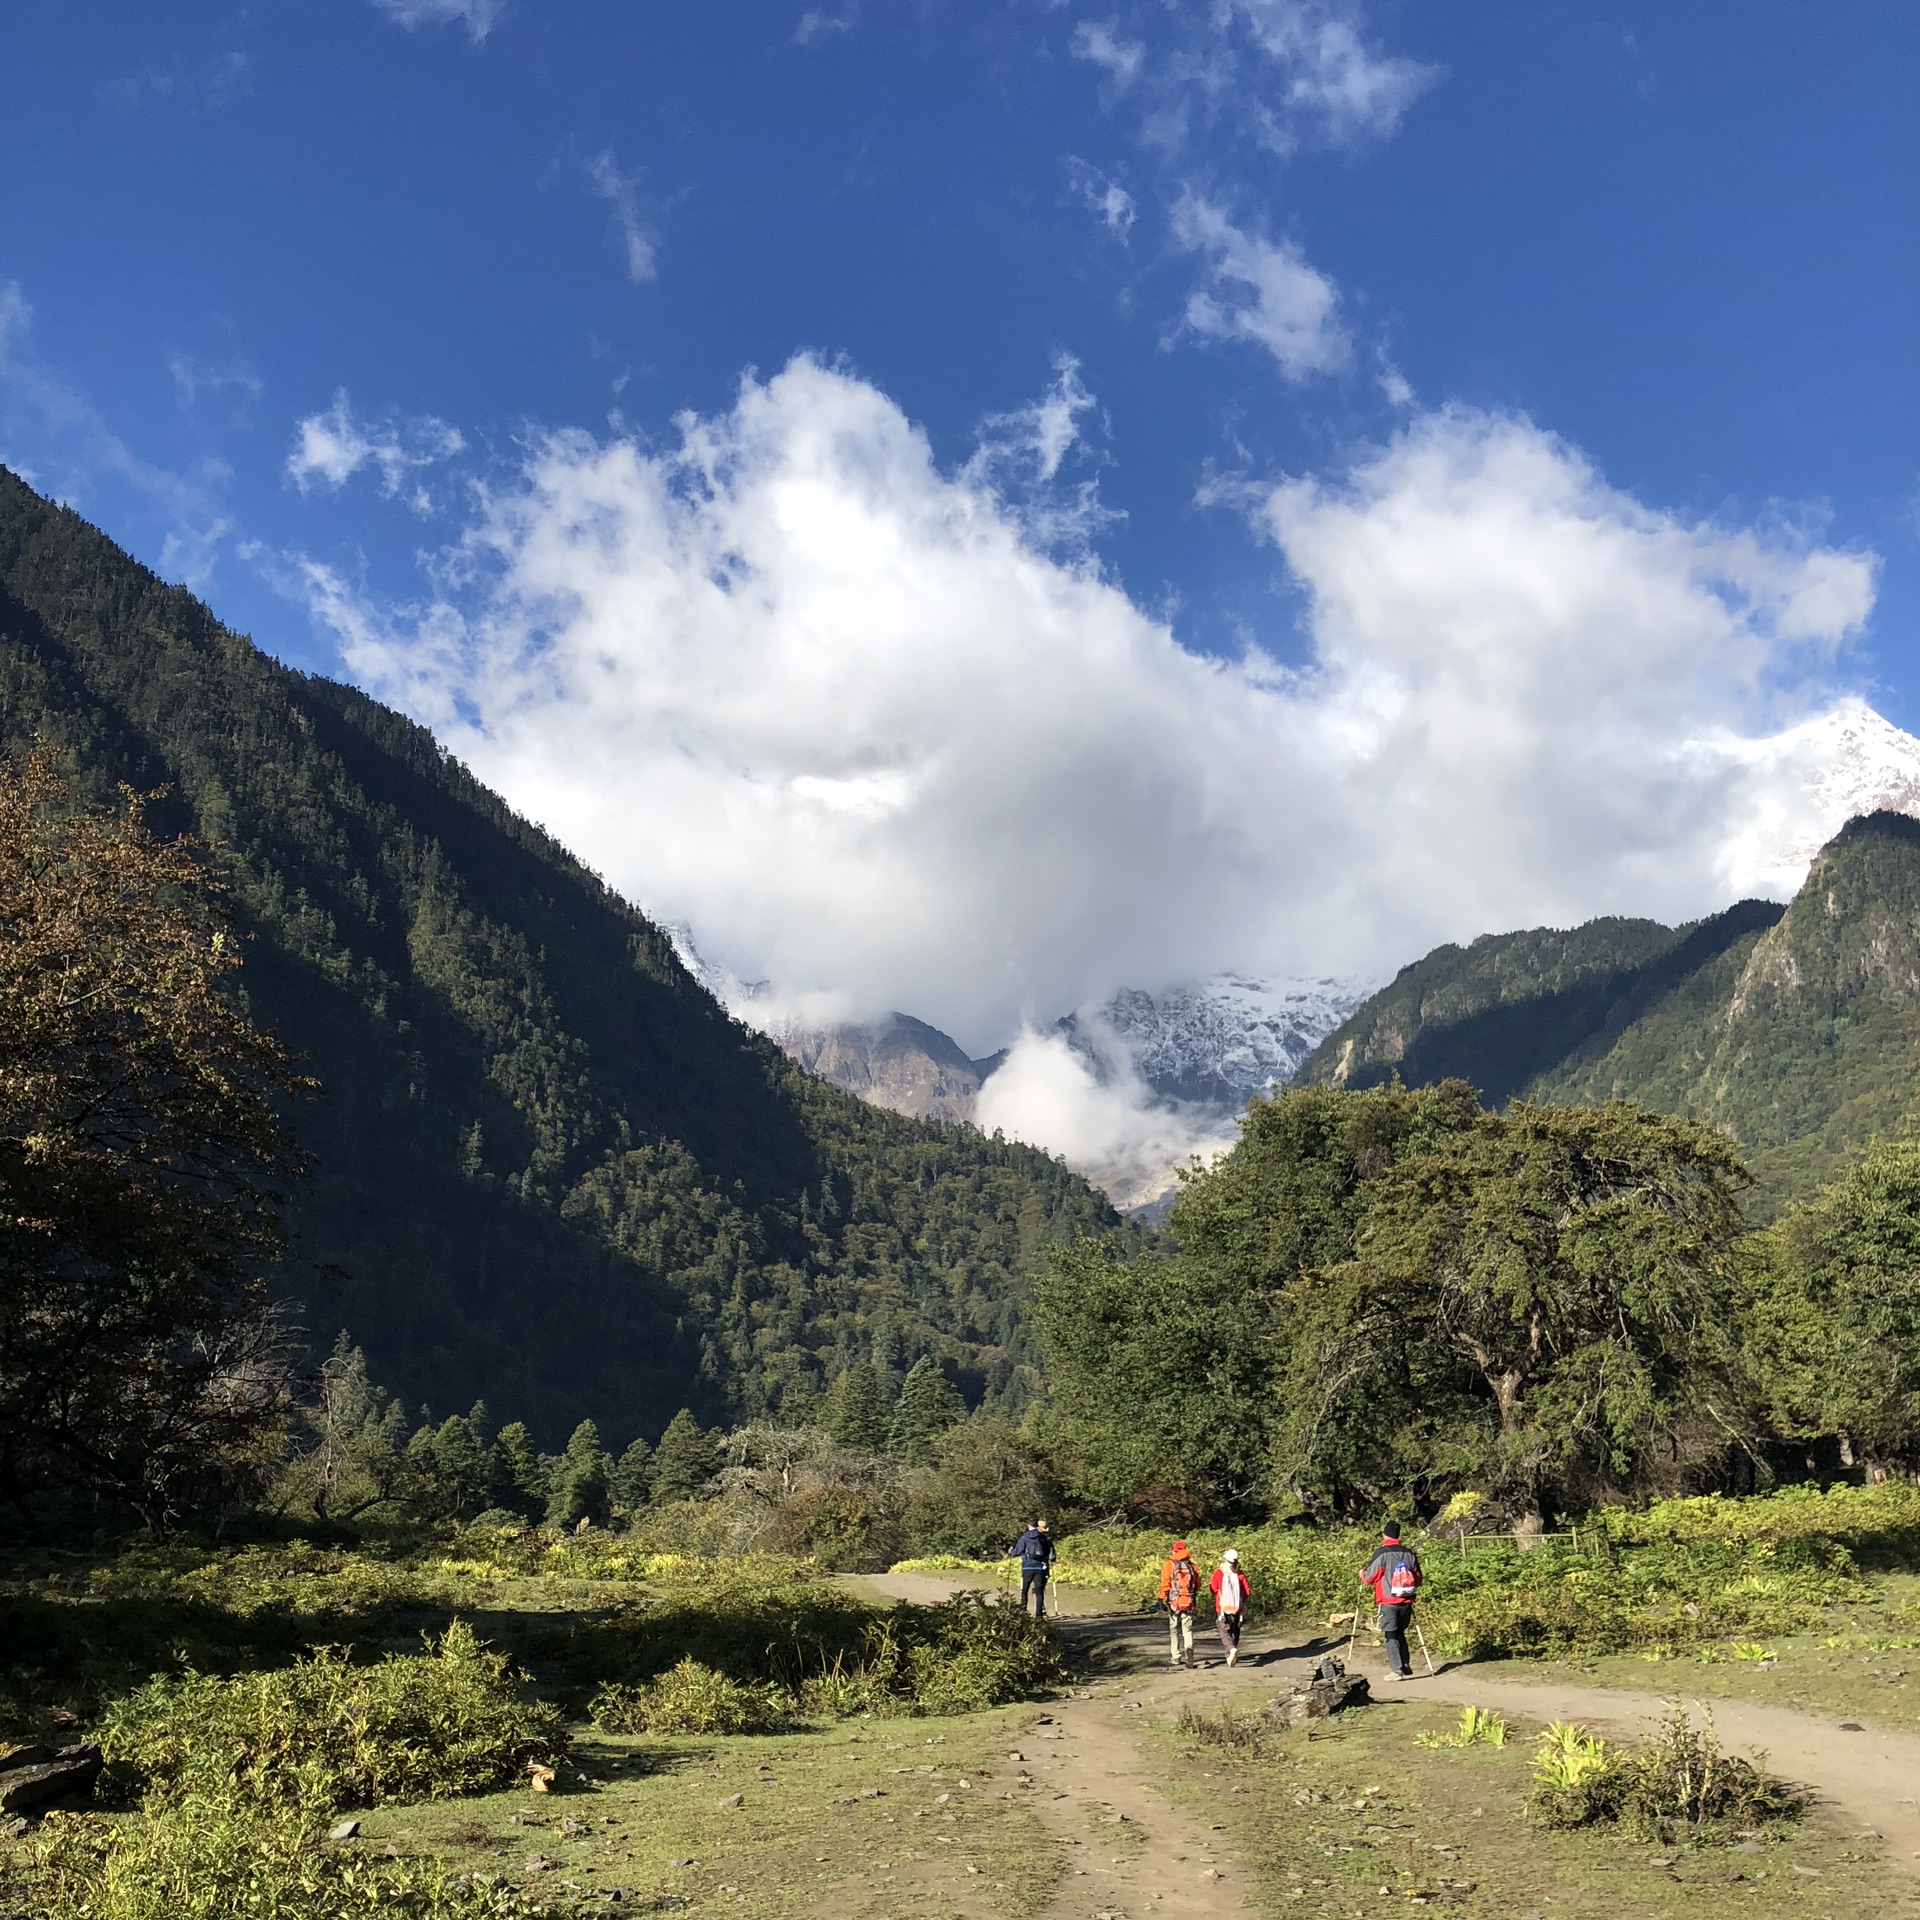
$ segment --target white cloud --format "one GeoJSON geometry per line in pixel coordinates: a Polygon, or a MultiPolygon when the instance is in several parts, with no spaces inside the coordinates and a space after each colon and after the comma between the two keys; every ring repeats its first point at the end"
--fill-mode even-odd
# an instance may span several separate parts
{"type": "Polygon", "coordinates": [[[1074,57],[1095,65],[1104,72],[1115,89],[1123,91],[1139,77],[1146,58],[1146,49],[1143,41],[1122,39],[1113,22],[1079,22],[1070,41],[1070,50],[1074,57]]]}
{"type": "Polygon", "coordinates": [[[408,29],[459,22],[465,26],[471,40],[477,45],[485,39],[506,11],[508,0],[372,0],[378,10],[399,25],[408,29]]]}
{"type": "Polygon", "coordinates": [[[1133,196],[1117,182],[1083,160],[1074,157],[1068,161],[1069,175],[1075,190],[1087,208],[1098,216],[1111,234],[1126,240],[1136,219],[1137,211],[1133,196]]]}
{"type": "MultiPolygon", "coordinates": [[[[1441,940],[1616,911],[1680,918],[1722,905],[1754,861],[1736,845],[1762,794],[1805,775],[1757,744],[1829,707],[1834,656],[1871,609],[1874,563],[1789,529],[1725,526],[1662,514],[1607,486],[1575,450],[1521,418],[1457,410],[1417,415],[1393,440],[1332,481],[1294,480],[1246,495],[1305,599],[1308,664],[1296,671],[1257,647],[1235,662],[1196,657],[1079,555],[1052,556],[980,466],[941,472],[923,435],[872,385],[803,357],[715,418],[682,417],[676,446],[555,434],[533,447],[520,486],[497,492],[423,607],[381,610],[313,567],[307,589],[362,680],[430,722],[479,772],[653,912],[698,927],[703,945],[737,971],[868,1014],[899,1006],[946,1027],[978,1055],[1018,1028],[1110,992],[1238,967],[1264,974],[1385,973],[1441,940]]],[[[1050,404],[1078,418],[1065,375],[1050,404]]]]}
{"type": "MultiPolygon", "coordinates": [[[[380,491],[387,498],[400,494],[410,477],[464,451],[464,436],[447,422],[428,416],[402,422],[387,418],[367,422],[355,417],[346,391],[341,389],[327,410],[300,419],[286,465],[288,474],[304,494],[317,484],[337,492],[360,469],[370,467],[378,471],[380,491]]],[[[408,503],[421,513],[433,510],[432,496],[416,484],[407,495],[408,503]]]]}
{"type": "Polygon", "coordinates": [[[1095,400],[1081,379],[1078,361],[1070,355],[1055,356],[1055,383],[1040,400],[1006,413],[991,415],[982,423],[977,449],[960,474],[961,482],[993,497],[1018,516],[1031,543],[1048,552],[1082,554],[1098,534],[1123,516],[1101,504],[1097,478],[1063,481],[1061,471],[1071,456],[1094,459],[1081,434],[1081,417],[1095,410],[1095,400]]]}
{"type": "Polygon", "coordinates": [[[229,392],[251,399],[259,398],[264,385],[252,367],[237,359],[221,364],[207,364],[183,353],[173,353],[168,358],[169,372],[184,404],[191,409],[204,394],[218,395],[229,392]]]}
{"type": "Polygon", "coordinates": [[[1268,239],[1237,228],[1220,208],[1190,190],[1174,205],[1171,228],[1177,245],[1207,260],[1210,286],[1191,294],[1184,313],[1184,327],[1203,338],[1246,341],[1267,349],[1287,379],[1296,381],[1343,366],[1350,355],[1350,341],[1339,320],[1339,295],[1333,283],[1307,262],[1293,243],[1268,239]]]}
{"type": "Polygon", "coordinates": [[[586,170],[594,192],[611,206],[629,280],[637,285],[657,278],[657,238],[642,220],[639,176],[623,173],[610,149],[602,151],[589,162],[586,170]]]}
{"type": "Polygon", "coordinates": [[[1214,0],[1208,5],[1173,10],[1156,0],[1138,0],[1132,12],[1139,31],[1130,35],[1117,18],[1080,21],[1068,42],[1071,54],[1102,72],[1102,97],[1109,106],[1125,98],[1135,103],[1145,144],[1174,154],[1210,134],[1222,134],[1286,157],[1307,141],[1342,149],[1393,136],[1411,104],[1443,76],[1439,68],[1372,46],[1358,0],[1214,0]]]}
{"type": "Polygon", "coordinates": [[[1280,71],[1280,99],[1268,107],[1272,139],[1290,143],[1292,126],[1305,119],[1333,145],[1349,145],[1365,138],[1390,138],[1411,103],[1440,78],[1440,69],[1405,57],[1380,54],[1367,46],[1360,7],[1317,0],[1232,0],[1214,9],[1214,19],[1242,23],[1250,40],[1280,71]]]}
{"type": "Polygon", "coordinates": [[[850,33],[859,22],[860,11],[857,0],[851,1],[837,10],[810,8],[803,12],[796,26],[793,39],[799,45],[812,45],[832,35],[850,33]]]}
{"type": "Polygon", "coordinates": [[[1172,1184],[1171,1169],[1197,1158],[1204,1162],[1233,1146],[1239,1132],[1215,1115],[1157,1101],[1134,1069],[1128,1052],[1115,1035],[1095,1033],[1083,1015],[1080,1033],[1098,1043],[1093,1058],[1056,1032],[1023,1031],[1008,1052],[1007,1060],[983,1083],[976,1104],[976,1120],[983,1130],[1045,1145],[1102,1185],[1120,1206],[1134,1206],[1158,1197],[1172,1184]]]}

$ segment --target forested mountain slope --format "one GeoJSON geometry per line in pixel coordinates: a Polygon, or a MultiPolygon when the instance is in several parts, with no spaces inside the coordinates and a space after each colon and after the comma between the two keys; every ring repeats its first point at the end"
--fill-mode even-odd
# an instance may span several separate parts
{"type": "Polygon", "coordinates": [[[1851,1154],[1900,1125],[1920,1097],[1920,823],[1902,813],[1878,812],[1851,820],[1817,856],[1800,893],[1787,908],[1751,901],[1677,931],[1642,921],[1599,920],[1569,931],[1535,930],[1441,948],[1403,972],[1324,1042],[1302,1069],[1301,1079],[1356,1086],[1379,1084],[1396,1071],[1411,1085],[1459,1074],[1496,1102],[1519,1093],[1571,1105],[1621,1097],[1724,1126],[1740,1141],[1761,1184],[1755,1207],[1762,1215],[1832,1179],[1851,1154]]]}
{"type": "Polygon", "coordinates": [[[478,1398],[556,1439],[587,1415],[613,1440],[656,1431],[687,1400],[709,1415],[750,1415],[802,1400],[857,1350],[903,1366],[924,1350],[949,1361],[977,1397],[1018,1400],[1030,1379],[1021,1307],[1026,1275],[1047,1242],[1115,1224],[1104,1198],[1043,1153],[879,1111],[810,1077],[726,1013],[682,967],[666,935],[441,752],[426,731],[349,688],[283,668],[84,524],[0,468],[0,742],[15,750],[39,737],[73,752],[77,785],[101,798],[118,782],[173,789],[154,818],[223,844],[238,922],[251,937],[243,981],[255,1015],[311,1058],[325,1096],[295,1118],[319,1171],[291,1212],[302,1259],[282,1280],[318,1347],[346,1326],[389,1385],[445,1414],[478,1398]]]}

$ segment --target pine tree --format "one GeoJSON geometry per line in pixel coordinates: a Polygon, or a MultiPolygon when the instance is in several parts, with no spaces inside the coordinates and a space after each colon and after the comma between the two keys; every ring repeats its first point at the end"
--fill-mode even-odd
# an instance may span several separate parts
{"type": "Polygon", "coordinates": [[[964,1417],[965,1409],[961,1396],[930,1356],[923,1356],[909,1369],[893,1414],[887,1441],[888,1451],[904,1464],[917,1467],[932,1466],[943,1436],[964,1417]]]}
{"type": "Polygon", "coordinates": [[[844,1447],[876,1452],[885,1447],[888,1434],[889,1411],[870,1362],[864,1358],[853,1361],[830,1387],[822,1415],[822,1427],[844,1447]]]}
{"type": "Polygon", "coordinates": [[[631,1512],[637,1512],[646,1506],[651,1496],[653,1477],[653,1453],[644,1438],[636,1438],[620,1457],[612,1475],[612,1492],[615,1505],[631,1512]]]}
{"type": "Polygon", "coordinates": [[[490,1452],[490,1499],[495,1506],[533,1518],[544,1512],[549,1496],[546,1471],[532,1445],[526,1425],[516,1421],[501,1430],[490,1452]]]}
{"type": "Polygon", "coordinates": [[[891,1317],[883,1312],[877,1319],[871,1338],[871,1354],[876,1380],[883,1394],[889,1396],[898,1392],[902,1384],[903,1366],[903,1352],[901,1336],[891,1317]]]}
{"type": "Polygon", "coordinates": [[[700,1427],[690,1410],[684,1408],[675,1415],[662,1436],[654,1457],[652,1491],[657,1504],[697,1497],[719,1468],[719,1453],[711,1437],[700,1427]]]}
{"type": "Polygon", "coordinates": [[[557,1459],[552,1473],[546,1519],[552,1524],[572,1531],[584,1520],[603,1527],[610,1518],[613,1463],[602,1445],[595,1422],[587,1418],[576,1427],[563,1454],[557,1459]]]}
{"type": "Polygon", "coordinates": [[[474,1415],[449,1417],[434,1435],[434,1470],[444,1514],[448,1518],[470,1518],[487,1504],[491,1474],[488,1453],[475,1422],[476,1413],[484,1424],[485,1406],[476,1406],[474,1415]]]}

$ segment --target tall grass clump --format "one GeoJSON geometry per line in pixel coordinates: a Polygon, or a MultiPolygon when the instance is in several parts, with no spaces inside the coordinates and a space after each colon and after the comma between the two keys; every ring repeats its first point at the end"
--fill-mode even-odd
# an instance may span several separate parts
{"type": "Polygon", "coordinates": [[[1225,1703],[1211,1713],[1189,1704],[1183,1706],[1176,1720],[1176,1731],[1189,1740],[1247,1758],[1259,1758],[1265,1751],[1273,1730],[1272,1724],[1256,1712],[1238,1710],[1225,1703]]]}
{"type": "Polygon", "coordinates": [[[1724,1824],[1752,1825],[1797,1816],[1804,1802],[1758,1764],[1721,1751],[1710,1713],[1697,1728],[1684,1708],[1673,1704],[1654,1736],[1631,1751],[1613,1745],[1570,1723],[1556,1722],[1545,1731],[1534,1759],[1530,1809],[1543,1826],[1568,1828],[1618,1821],[1651,1838],[1663,1841],[1699,1836],[1724,1824]]]}
{"type": "Polygon", "coordinates": [[[103,1748],[119,1774],[173,1796],[234,1786],[257,1798],[273,1800],[322,1789],[334,1805],[370,1805],[383,1800],[422,1800],[476,1792],[514,1779],[532,1758],[551,1758],[566,1742],[556,1709],[524,1698],[521,1679],[504,1657],[483,1647],[467,1624],[456,1620],[427,1652],[355,1667],[338,1649],[324,1649],[288,1668],[224,1678],[197,1674],[158,1678],[111,1706],[100,1729],[103,1748]]]}
{"type": "Polygon", "coordinates": [[[1424,1732],[1417,1736],[1417,1744],[1430,1748],[1464,1748],[1479,1745],[1504,1748],[1509,1732],[1508,1722],[1501,1716],[1468,1704],[1463,1710],[1455,1730],[1448,1734],[1424,1732]]]}

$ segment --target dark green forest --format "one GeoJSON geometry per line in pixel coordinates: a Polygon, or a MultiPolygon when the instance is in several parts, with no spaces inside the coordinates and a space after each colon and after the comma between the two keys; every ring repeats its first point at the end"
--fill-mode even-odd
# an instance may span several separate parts
{"type": "Polygon", "coordinates": [[[182,589],[168,586],[77,517],[0,469],[0,748],[60,748],[83,801],[166,788],[150,820],[216,844],[246,951],[240,986],[252,1017],[304,1057],[322,1092],[291,1115],[315,1169],[287,1215],[298,1254],[273,1277],[317,1356],[347,1329],[385,1386],[445,1414],[482,1400],[520,1416],[551,1446],[590,1417],[615,1445],[658,1433],[683,1404],[710,1420],[798,1416],[854,1356],[899,1376],[924,1354],[943,1364],[973,1403],[1017,1412],[1037,1386],[1022,1294],[1049,1246],[1118,1226],[1104,1197],[1043,1152],[883,1112],[802,1073],[768,1041],[737,1023],[683,970],[663,932],[477,781],[423,729],[350,688],[279,665],[182,589]]]}
{"type": "Polygon", "coordinates": [[[1624,1099],[1724,1128],[1738,1141],[1757,1182],[1747,1212],[1765,1220],[1835,1179],[1874,1138],[1894,1132],[1914,1107],[1920,1068],[1920,822],[1885,811],[1850,821],[1817,858],[1800,893],[1787,908],[1752,900],[1677,930],[1649,921],[1600,919],[1569,931],[1538,929],[1437,948],[1366,1002],[1302,1066],[1300,1082],[1363,1088],[1398,1078],[1411,1087],[1462,1077],[1495,1103],[1514,1096],[1572,1106],[1624,1099]]]}

